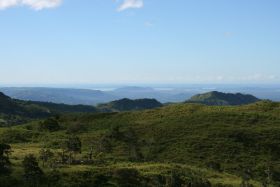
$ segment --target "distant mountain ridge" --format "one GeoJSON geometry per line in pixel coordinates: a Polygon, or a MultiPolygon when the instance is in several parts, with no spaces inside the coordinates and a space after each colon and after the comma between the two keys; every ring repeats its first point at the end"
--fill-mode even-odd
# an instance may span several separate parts
{"type": "Polygon", "coordinates": [[[186,93],[181,90],[159,90],[149,87],[143,87],[129,86],[127,87],[122,87],[110,90],[100,90],[92,89],[62,88],[34,87],[0,87],[0,91],[12,98],[28,101],[50,102],[53,103],[75,105],[81,104],[84,105],[95,105],[105,103],[124,98],[133,99],[140,99],[144,98],[155,99],[163,103],[168,102],[182,102],[198,92],[191,92],[186,93]]]}
{"type": "Polygon", "coordinates": [[[106,112],[118,112],[125,111],[140,110],[157,108],[162,106],[164,105],[155,99],[139,99],[133,100],[125,98],[124,99],[113,101],[105,104],[101,104],[96,107],[101,111],[106,112]]]}
{"type": "Polygon", "coordinates": [[[74,105],[60,104],[48,102],[30,101],[25,101],[11,98],[0,92],[0,126],[21,124],[33,119],[37,119],[42,118],[53,116],[57,114],[74,113],[89,113],[116,112],[129,111],[140,110],[151,109],[163,106],[164,105],[154,99],[140,99],[134,100],[126,99],[116,100],[105,104],[101,104],[97,107],[88,105],[74,105]]]}
{"type": "Polygon", "coordinates": [[[60,88],[54,88],[34,87],[6,87],[4,88],[0,88],[0,92],[2,92],[7,95],[13,98],[27,101],[31,101],[48,102],[61,104],[60,103],[71,105],[76,105],[80,104],[85,105],[93,105],[114,100],[119,99],[119,98],[108,93],[98,90],[82,89],[60,88]]]}
{"type": "Polygon", "coordinates": [[[41,107],[37,105],[32,104],[28,104],[24,101],[16,100],[9,97],[0,92],[0,126],[4,125],[17,124],[22,123],[27,121],[25,120],[37,118],[46,117],[50,115],[50,111],[47,108],[41,107]]]}
{"type": "Polygon", "coordinates": [[[236,94],[230,93],[225,93],[214,91],[212,92],[210,92],[202,94],[198,94],[194,96],[190,99],[185,102],[190,103],[199,103],[209,105],[216,105],[220,106],[233,105],[243,105],[257,102],[261,100],[252,95],[237,93],[236,94]]]}

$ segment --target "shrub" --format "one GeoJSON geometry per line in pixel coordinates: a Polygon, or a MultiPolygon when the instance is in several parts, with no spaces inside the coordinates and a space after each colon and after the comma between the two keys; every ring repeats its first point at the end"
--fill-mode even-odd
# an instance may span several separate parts
{"type": "Polygon", "coordinates": [[[39,166],[37,160],[34,156],[35,155],[30,154],[25,157],[22,163],[23,163],[24,173],[24,178],[28,185],[33,186],[39,186],[39,185],[43,178],[44,174],[40,167],[39,166]]]}
{"type": "Polygon", "coordinates": [[[69,134],[73,134],[81,132],[85,132],[87,129],[85,125],[79,123],[75,123],[73,124],[69,124],[67,127],[67,133],[69,134]]]}
{"type": "Polygon", "coordinates": [[[50,119],[47,119],[40,124],[40,130],[46,130],[52,132],[54,132],[60,130],[61,128],[57,120],[52,118],[48,118],[50,119]]]}
{"type": "Polygon", "coordinates": [[[8,175],[10,172],[10,166],[11,164],[9,158],[9,154],[11,149],[10,145],[4,144],[0,144],[0,176],[4,175],[8,175]]]}
{"type": "Polygon", "coordinates": [[[0,142],[9,143],[17,143],[28,142],[30,138],[34,135],[31,131],[22,130],[18,129],[10,129],[3,132],[0,137],[0,142]]]}
{"type": "Polygon", "coordinates": [[[113,179],[115,182],[117,186],[124,187],[141,186],[141,177],[139,173],[136,169],[122,168],[124,169],[118,169],[114,171],[113,175],[113,179]]]}

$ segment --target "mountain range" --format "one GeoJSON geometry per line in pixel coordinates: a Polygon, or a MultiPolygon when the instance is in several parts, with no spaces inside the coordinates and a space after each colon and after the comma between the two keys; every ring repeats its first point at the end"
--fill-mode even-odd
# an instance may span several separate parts
{"type": "MultiPolygon", "coordinates": [[[[136,99],[134,100],[126,98],[112,101],[107,103],[100,104],[96,106],[86,105],[75,105],[59,104],[50,102],[34,101],[28,101],[13,99],[7,96],[0,92],[0,121],[2,125],[16,124],[23,123],[29,120],[34,119],[42,118],[58,114],[69,113],[89,113],[116,112],[131,111],[151,109],[158,108],[165,105],[154,99],[136,99]]],[[[194,96],[190,99],[185,102],[188,103],[198,103],[208,105],[241,105],[253,103],[261,100],[251,95],[225,93],[217,92],[208,92],[210,93],[199,94],[194,96]]]]}

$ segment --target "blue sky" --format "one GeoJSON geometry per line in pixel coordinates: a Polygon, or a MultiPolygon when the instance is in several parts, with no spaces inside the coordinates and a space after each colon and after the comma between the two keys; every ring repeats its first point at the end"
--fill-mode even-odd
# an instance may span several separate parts
{"type": "Polygon", "coordinates": [[[149,0],[0,0],[0,83],[35,83],[39,84],[52,83],[176,83],[278,83],[280,79],[280,0],[149,0]]]}

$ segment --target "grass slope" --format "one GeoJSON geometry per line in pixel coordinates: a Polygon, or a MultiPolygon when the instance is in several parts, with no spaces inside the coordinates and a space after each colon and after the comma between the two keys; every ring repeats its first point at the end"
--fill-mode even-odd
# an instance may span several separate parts
{"type": "MultiPolygon", "coordinates": [[[[224,172],[233,174],[237,176],[238,180],[245,175],[249,175],[253,180],[263,181],[267,177],[266,172],[268,168],[271,172],[271,178],[274,182],[276,186],[279,185],[280,173],[280,104],[266,101],[262,101],[257,103],[243,106],[208,106],[196,104],[179,104],[167,106],[151,110],[117,113],[91,114],[72,114],[61,116],[58,120],[62,128],[56,132],[48,132],[39,130],[39,124],[35,122],[22,126],[7,129],[3,128],[0,132],[0,136],[5,143],[15,143],[14,148],[21,142],[36,144],[40,147],[47,147],[59,152],[61,143],[72,133],[78,135],[82,141],[83,149],[80,158],[86,157],[92,146],[98,160],[102,152],[101,159],[107,163],[124,163],[129,162],[142,164],[146,163],[173,164],[178,164],[182,166],[190,166],[198,168],[208,168],[213,169],[217,172],[224,172]],[[11,137],[6,135],[10,133],[11,137]]],[[[27,147],[31,144],[20,144],[20,148],[25,148],[28,152],[32,150],[27,147]]],[[[226,180],[220,178],[218,181],[226,180]]],[[[231,183],[236,184],[236,181],[231,183]]]]}

